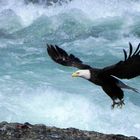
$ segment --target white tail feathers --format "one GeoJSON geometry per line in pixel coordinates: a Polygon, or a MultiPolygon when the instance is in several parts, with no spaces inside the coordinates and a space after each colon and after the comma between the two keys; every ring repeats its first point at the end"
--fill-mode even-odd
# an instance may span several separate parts
{"type": "Polygon", "coordinates": [[[126,89],[129,89],[135,92],[140,94],[140,91],[137,89],[129,86],[128,85],[126,89]]]}
{"type": "Polygon", "coordinates": [[[122,81],[118,80],[118,84],[117,84],[120,88],[129,89],[135,92],[140,94],[140,91],[137,89],[129,86],[123,83],[122,81]]]}

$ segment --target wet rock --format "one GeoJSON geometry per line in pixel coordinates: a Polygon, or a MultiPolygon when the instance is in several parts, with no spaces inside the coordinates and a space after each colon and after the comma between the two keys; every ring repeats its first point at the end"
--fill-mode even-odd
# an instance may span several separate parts
{"type": "Polygon", "coordinates": [[[92,131],[84,131],[77,129],[73,128],[61,129],[59,128],[46,126],[42,124],[39,124],[33,125],[27,122],[23,124],[17,123],[11,123],[4,122],[0,123],[0,140],[139,140],[139,139],[133,136],[129,137],[121,135],[108,134],[104,134],[92,131]]]}
{"type": "Polygon", "coordinates": [[[25,2],[26,4],[31,3],[44,4],[49,6],[53,4],[54,3],[63,4],[61,3],[66,3],[72,0],[25,0],[25,2]]]}

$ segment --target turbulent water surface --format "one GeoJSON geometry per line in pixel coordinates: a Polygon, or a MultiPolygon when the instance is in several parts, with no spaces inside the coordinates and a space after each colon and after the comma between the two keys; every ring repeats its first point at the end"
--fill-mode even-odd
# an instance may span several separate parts
{"type": "MultiPolygon", "coordinates": [[[[74,0],[67,4],[65,3],[61,6],[57,4],[47,7],[43,5],[35,4],[25,4],[24,2],[16,0],[1,0],[0,3],[0,121],[17,122],[43,123],[47,125],[62,127],[75,127],[80,129],[91,130],[107,133],[119,133],[127,135],[134,135],[140,138],[140,95],[125,89],[125,106],[121,109],[117,109],[111,110],[110,106],[112,102],[108,96],[102,91],[100,87],[96,86],[80,78],[74,79],[70,76],[76,69],[61,66],[53,62],[48,56],[46,50],[46,43],[50,43],[57,44],[69,52],[73,53],[82,59],[86,63],[98,67],[103,67],[115,63],[123,58],[122,48],[128,49],[128,42],[132,42],[135,48],[140,41],[140,0],[74,0]]],[[[127,84],[140,89],[140,76],[131,80],[122,80],[127,84]]]]}

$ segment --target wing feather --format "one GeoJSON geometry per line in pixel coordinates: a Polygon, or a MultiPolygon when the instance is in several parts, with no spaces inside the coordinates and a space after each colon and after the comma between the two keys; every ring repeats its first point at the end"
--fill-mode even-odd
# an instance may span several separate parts
{"type": "Polygon", "coordinates": [[[129,43],[129,53],[127,54],[128,53],[124,50],[123,49],[124,55],[124,59],[123,61],[119,61],[119,62],[113,65],[106,67],[102,69],[102,74],[109,75],[113,75],[119,78],[126,79],[134,78],[135,77],[140,75],[140,43],[134,52],[133,54],[133,48],[131,43],[129,43]]]}
{"type": "Polygon", "coordinates": [[[129,54],[128,58],[130,58],[132,54],[133,48],[131,43],[129,43],[129,54]]]}
{"type": "Polygon", "coordinates": [[[140,47],[140,42],[139,44],[135,51],[133,55],[135,55],[139,54],[140,51],[139,49],[140,47]],[[138,51],[138,50],[139,50],[139,51],[138,51]]]}
{"type": "Polygon", "coordinates": [[[125,62],[127,58],[127,54],[125,50],[123,48],[124,56],[124,57],[125,62]]]}
{"type": "Polygon", "coordinates": [[[80,69],[90,69],[91,67],[89,65],[83,64],[83,62],[77,57],[72,54],[68,55],[68,53],[64,50],[56,45],[52,46],[54,45],[48,45],[47,43],[47,51],[49,55],[52,59],[53,60],[57,63],[62,65],[65,66],[69,66],[76,67],[80,69]]]}

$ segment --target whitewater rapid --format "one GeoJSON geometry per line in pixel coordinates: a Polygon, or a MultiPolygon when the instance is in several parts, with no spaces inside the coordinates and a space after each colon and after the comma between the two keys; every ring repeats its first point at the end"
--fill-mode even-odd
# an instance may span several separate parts
{"type": "MultiPolygon", "coordinates": [[[[128,50],[128,43],[131,42],[135,48],[140,42],[140,0],[85,0],[74,0],[68,4],[64,3],[63,5],[55,4],[49,7],[44,5],[34,4],[31,3],[27,5],[23,1],[13,0],[1,0],[0,3],[0,121],[17,122],[43,123],[47,125],[61,127],[75,127],[80,129],[97,131],[105,133],[116,133],[136,136],[140,138],[140,95],[125,89],[125,106],[121,109],[110,110],[112,102],[108,96],[103,92],[101,88],[80,78],[74,79],[70,76],[76,69],[61,66],[53,62],[49,57],[46,50],[46,44],[57,44],[69,52],[74,54],[86,63],[96,67],[103,67],[115,63],[124,58],[122,48],[128,50]]],[[[127,84],[140,90],[140,77],[129,80],[122,80],[127,84]]]]}

